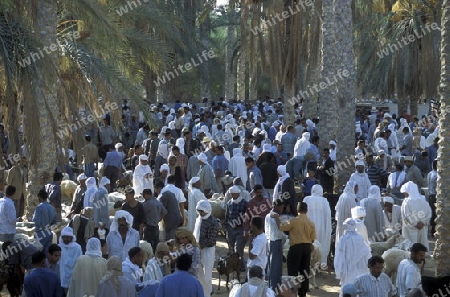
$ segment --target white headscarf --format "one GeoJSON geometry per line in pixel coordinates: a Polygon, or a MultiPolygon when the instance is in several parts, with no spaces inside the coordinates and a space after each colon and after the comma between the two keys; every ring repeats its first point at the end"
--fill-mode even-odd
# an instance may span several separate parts
{"type": "Polygon", "coordinates": [[[196,210],[199,211],[203,211],[207,213],[208,214],[203,217],[199,215],[197,216],[195,224],[193,233],[195,238],[198,243],[200,239],[200,234],[202,221],[207,219],[211,216],[212,208],[210,202],[207,200],[201,200],[197,203],[196,210]]]}
{"type": "Polygon", "coordinates": [[[121,218],[125,218],[128,225],[131,229],[131,227],[133,223],[133,216],[128,212],[124,210],[120,210],[116,212],[116,213],[110,227],[110,231],[118,231],[118,219],[121,218]]]}
{"type": "Polygon", "coordinates": [[[381,202],[381,198],[380,189],[378,186],[374,185],[371,185],[368,192],[368,199],[374,198],[375,199],[379,202],[381,202]]]}
{"type": "Polygon", "coordinates": [[[355,220],[351,218],[347,218],[343,223],[344,228],[346,233],[348,232],[355,231],[356,227],[356,222],[355,220]]]}
{"type": "Polygon", "coordinates": [[[189,185],[188,187],[191,192],[193,187],[194,182],[195,183],[199,181],[200,181],[200,177],[192,177],[190,181],[189,180],[189,185]]]}
{"type": "Polygon", "coordinates": [[[120,296],[121,288],[121,284],[119,279],[120,278],[118,277],[123,275],[122,268],[122,263],[121,259],[117,256],[111,256],[107,261],[107,270],[106,274],[103,278],[102,281],[107,282],[105,281],[111,280],[113,286],[120,296]]]}
{"type": "Polygon", "coordinates": [[[278,200],[279,192],[280,191],[283,183],[287,178],[291,178],[290,177],[289,173],[287,173],[285,165],[280,165],[277,167],[277,171],[280,176],[274,188],[273,201],[274,202],[277,198],[278,200]],[[280,190],[279,189],[280,187],[280,190]]]}
{"type": "Polygon", "coordinates": [[[425,199],[420,193],[417,186],[414,182],[410,181],[409,181],[402,186],[400,190],[401,193],[407,193],[409,194],[408,198],[412,200],[416,200],[425,199]]]}
{"type": "Polygon", "coordinates": [[[365,208],[360,206],[356,206],[351,209],[352,219],[358,219],[366,216],[366,213],[365,208]]]}
{"type": "Polygon", "coordinates": [[[176,140],[175,147],[176,145],[179,149],[181,154],[184,154],[185,139],[181,137],[176,140]]]}
{"type": "Polygon", "coordinates": [[[314,196],[323,197],[323,187],[320,185],[313,185],[312,189],[311,190],[311,196],[314,196]]]}
{"type": "Polygon", "coordinates": [[[99,187],[105,189],[106,191],[105,185],[110,184],[110,180],[108,178],[104,177],[102,177],[99,184],[99,187]]]}
{"type": "Polygon", "coordinates": [[[206,164],[208,159],[208,158],[204,153],[200,153],[197,157],[199,161],[200,161],[206,164]]]}
{"type": "Polygon", "coordinates": [[[343,192],[344,193],[356,199],[356,195],[355,190],[356,182],[352,181],[348,181],[346,185],[343,192]]]}
{"type": "Polygon", "coordinates": [[[102,257],[101,246],[100,240],[97,238],[93,237],[89,239],[86,245],[86,251],[85,255],[87,255],[93,257],[102,257]]]}
{"type": "Polygon", "coordinates": [[[169,166],[167,165],[169,164],[165,164],[161,165],[160,169],[160,173],[161,171],[165,171],[165,170],[169,172],[170,170],[169,166]]]}
{"type": "Polygon", "coordinates": [[[92,206],[93,199],[94,197],[93,196],[98,189],[96,185],[96,179],[93,177],[89,177],[86,181],[86,187],[87,187],[84,198],[84,207],[88,206],[92,206]]]}
{"type": "Polygon", "coordinates": [[[242,149],[240,148],[234,148],[233,151],[233,157],[236,156],[242,156],[242,149]]]}
{"type": "Polygon", "coordinates": [[[385,196],[384,198],[383,196],[383,202],[385,203],[389,203],[393,204],[395,203],[393,198],[389,196],[385,196]]]}
{"type": "Polygon", "coordinates": [[[78,245],[76,242],[76,237],[73,233],[73,229],[70,227],[67,226],[62,229],[61,234],[59,240],[59,244],[65,247],[74,247],[78,245]],[[72,237],[72,241],[68,244],[64,244],[62,237],[65,236],[70,236],[72,237]]]}

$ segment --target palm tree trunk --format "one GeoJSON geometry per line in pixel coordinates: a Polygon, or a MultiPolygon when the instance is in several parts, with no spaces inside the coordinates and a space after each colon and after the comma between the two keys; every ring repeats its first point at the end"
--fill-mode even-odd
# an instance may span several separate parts
{"type": "MultiPolygon", "coordinates": [[[[29,172],[26,198],[25,201],[25,217],[28,221],[32,216],[35,208],[38,204],[36,194],[42,186],[50,181],[56,165],[58,157],[57,152],[57,140],[55,132],[55,121],[59,115],[59,103],[57,99],[57,77],[45,77],[46,82],[42,81],[43,77],[39,78],[36,82],[41,93],[35,99],[37,102],[38,110],[31,114],[25,114],[25,118],[34,117],[39,117],[39,127],[27,127],[25,124],[25,134],[27,139],[35,139],[27,135],[39,133],[39,143],[29,143],[29,148],[36,151],[30,154],[37,156],[37,160],[30,160],[29,172]]],[[[39,1],[37,8],[37,19],[36,28],[39,33],[42,44],[47,45],[57,44],[56,26],[57,24],[57,2],[39,1]]],[[[56,63],[56,57],[52,60],[56,63]]]]}
{"type": "Polygon", "coordinates": [[[450,189],[450,175],[447,171],[450,165],[450,143],[446,140],[450,139],[450,107],[450,0],[444,0],[442,6],[441,35],[441,74],[439,87],[439,91],[441,107],[441,113],[439,123],[439,134],[438,171],[436,213],[437,213],[436,224],[436,242],[434,254],[434,258],[436,263],[436,276],[446,276],[450,275],[450,203],[448,196],[450,189]]]}
{"type": "Polygon", "coordinates": [[[228,6],[228,21],[229,23],[227,27],[226,55],[225,74],[225,99],[227,100],[235,98],[235,79],[233,71],[233,55],[235,43],[236,43],[235,26],[233,23],[235,20],[235,4],[234,0],[230,0],[228,6]]]}
{"type": "MultiPolygon", "coordinates": [[[[353,35],[352,30],[353,26],[352,17],[352,0],[335,0],[334,11],[335,9],[336,39],[337,43],[336,60],[338,62],[336,75],[340,81],[336,84],[337,88],[337,110],[338,122],[336,134],[338,141],[339,139],[338,148],[337,161],[345,161],[344,159],[349,158],[354,155],[354,127],[356,79],[356,75],[355,58],[353,50],[353,35]]],[[[340,189],[347,182],[351,174],[354,170],[354,166],[347,166],[340,170],[336,184],[340,189]]]]}
{"type": "Polygon", "coordinates": [[[244,56],[244,54],[241,50],[241,53],[238,59],[237,66],[236,80],[237,88],[237,99],[244,101],[246,100],[246,64],[247,66],[246,60],[244,56]]]}

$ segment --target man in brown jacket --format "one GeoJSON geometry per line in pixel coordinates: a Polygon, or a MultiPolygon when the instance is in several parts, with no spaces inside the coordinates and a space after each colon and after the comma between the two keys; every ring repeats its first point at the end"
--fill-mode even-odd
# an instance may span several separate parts
{"type": "MultiPolygon", "coordinates": [[[[25,206],[26,186],[28,174],[28,171],[26,167],[26,157],[21,157],[18,164],[13,166],[8,173],[6,180],[6,184],[14,186],[16,189],[16,193],[15,198],[13,201],[15,205],[16,210],[17,218],[21,218],[24,214],[25,206]]],[[[37,204],[30,210],[27,202],[27,214],[32,215],[37,204]]]]}

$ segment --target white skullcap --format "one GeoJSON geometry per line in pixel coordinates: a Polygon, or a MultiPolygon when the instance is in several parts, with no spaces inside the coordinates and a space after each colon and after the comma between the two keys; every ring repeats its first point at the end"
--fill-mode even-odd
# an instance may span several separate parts
{"type": "Polygon", "coordinates": [[[198,160],[204,163],[207,163],[208,158],[207,157],[204,153],[202,153],[197,156],[198,160]]]}
{"type": "Polygon", "coordinates": [[[196,210],[200,211],[200,210],[205,212],[207,213],[211,213],[211,205],[209,201],[207,200],[200,200],[197,204],[196,206],[196,210]]]}
{"type": "Polygon", "coordinates": [[[385,113],[384,116],[384,118],[392,118],[392,117],[389,113],[385,113]]]}
{"type": "Polygon", "coordinates": [[[139,160],[147,161],[148,160],[148,156],[144,154],[142,154],[139,156],[139,160]]]}
{"type": "Polygon", "coordinates": [[[86,180],[87,178],[87,176],[83,173],[82,173],[77,177],[77,181],[86,180]]]}
{"type": "Polygon", "coordinates": [[[356,221],[355,220],[351,218],[347,218],[343,223],[343,225],[346,231],[355,231],[356,223],[356,221]]]}
{"type": "Polygon", "coordinates": [[[199,181],[200,181],[200,177],[192,177],[190,181],[189,180],[189,185],[191,185],[199,181]]]}
{"type": "Polygon", "coordinates": [[[169,171],[170,169],[168,165],[169,164],[163,164],[162,166],[161,164],[160,171],[160,172],[163,171],[169,171]]]}
{"type": "Polygon", "coordinates": [[[99,185],[102,186],[109,184],[110,184],[110,180],[108,178],[104,177],[102,177],[100,181],[99,185]]]}
{"type": "Polygon", "coordinates": [[[387,196],[383,197],[384,204],[385,203],[389,203],[394,204],[394,200],[393,198],[389,196],[387,196]]]}
{"type": "Polygon", "coordinates": [[[271,147],[273,147],[269,144],[265,144],[264,143],[262,152],[271,152],[271,147]]]}
{"type": "Polygon", "coordinates": [[[116,145],[115,143],[115,148],[118,149],[122,147],[124,145],[121,143],[117,143],[116,145]]]}
{"type": "Polygon", "coordinates": [[[359,160],[355,162],[355,167],[358,166],[365,166],[365,162],[363,160],[359,160]]]}
{"type": "Polygon", "coordinates": [[[96,184],[96,179],[93,177],[89,177],[86,181],[86,185],[89,186],[95,186],[96,184]]]}
{"type": "Polygon", "coordinates": [[[407,124],[407,119],[403,118],[400,118],[400,123],[403,124],[407,124]]]}
{"type": "Polygon", "coordinates": [[[230,191],[231,194],[236,194],[241,193],[241,191],[239,187],[234,185],[235,186],[230,187],[229,191],[230,191]]]}
{"type": "Polygon", "coordinates": [[[337,144],[334,140],[330,140],[329,143],[329,145],[333,145],[336,146],[337,144]]]}
{"type": "MultiPolygon", "coordinates": [[[[170,110],[170,114],[171,114],[175,113],[175,109],[171,108],[170,110]]],[[[172,118],[173,118],[173,117],[172,116],[172,118]]]]}
{"type": "Polygon", "coordinates": [[[367,216],[366,215],[366,212],[364,207],[358,206],[351,208],[351,214],[353,219],[356,219],[367,216]]]}

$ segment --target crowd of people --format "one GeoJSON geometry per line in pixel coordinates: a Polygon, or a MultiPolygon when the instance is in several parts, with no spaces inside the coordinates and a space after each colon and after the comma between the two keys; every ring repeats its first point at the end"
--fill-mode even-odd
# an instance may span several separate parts
{"type": "Polygon", "coordinates": [[[326,268],[332,264],[342,287],[341,296],[386,296],[397,293],[402,297],[419,287],[424,258],[429,249],[428,237],[434,234],[437,173],[438,130],[432,120],[392,116],[386,112],[356,113],[354,162],[355,170],[341,193],[335,190],[335,174],[342,166],[336,159],[339,143],[331,139],[324,148],[318,135],[319,118],[308,119],[298,110],[296,123],[284,123],[282,103],[267,99],[253,105],[221,100],[204,107],[176,102],[173,108],[163,104],[151,105],[150,125],[124,103],[119,134],[111,125],[110,115],[104,115],[101,126],[87,126],[83,150],[68,153],[72,160],[82,164],[83,170],[76,178],[70,165],[65,172],[78,183],[69,214],[65,213],[70,223],[62,229],[57,244],[52,244],[51,226],[63,221],[61,184],[64,170],[58,167],[53,176],[53,181],[37,193],[39,204],[34,207],[32,218],[26,215],[25,185],[27,181],[26,156],[11,168],[6,178],[5,197],[0,199],[0,241],[8,262],[22,272],[25,296],[67,296],[71,297],[98,296],[211,296],[216,244],[220,229],[225,229],[229,252],[239,254],[241,272],[246,272],[246,282],[234,296],[305,296],[309,291],[310,267],[326,268]],[[370,243],[385,241],[394,234],[400,234],[410,243],[411,258],[401,262],[395,284],[383,272],[384,259],[371,253],[370,243]],[[110,220],[109,194],[115,192],[127,169],[132,171],[131,185],[124,188],[125,201],[110,220]],[[38,244],[25,249],[24,239],[16,236],[16,222],[22,220],[35,222],[35,238],[38,244]],[[319,242],[321,255],[319,263],[311,263],[311,255],[319,242]],[[224,197],[218,212],[213,210],[218,194],[224,197]],[[146,260],[143,240],[150,246],[152,256],[146,260]],[[285,260],[282,249],[287,239],[290,247],[285,260]],[[339,196],[336,206],[329,204],[332,194],[339,196]],[[291,279],[283,278],[283,260],[291,279]],[[427,187],[428,202],[420,192],[427,187]],[[243,254],[248,244],[248,260],[243,254]]]}

